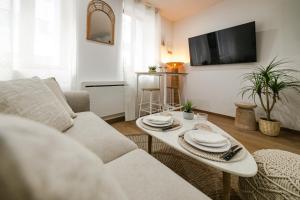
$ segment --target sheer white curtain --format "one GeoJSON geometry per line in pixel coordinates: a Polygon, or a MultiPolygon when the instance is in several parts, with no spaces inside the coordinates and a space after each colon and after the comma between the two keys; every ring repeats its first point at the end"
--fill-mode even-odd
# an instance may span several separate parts
{"type": "Polygon", "coordinates": [[[75,79],[76,63],[76,0],[0,0],[0,73],[0,79],[3,80],[27,77],[38,76],[42,78],[52,76],[56,78],[63,88],[70,89],[75,79]]]}
{"type": "MultiPolygon", "coordinates": [[[[134,72],[148,71],[148,66],[153,65],[159,65],[160,57],[160,17],[154,8],[145,5],[135,0],[124,0],[123,28],[122,41],[123,41],[122,48],[123,60],[124,74],[124,78],[127,84],[125,91],[125,116],[126,120],[132,120],[136,118],[136,104],[137,106],[136,97],[136,73],[134,72]]],[[[142,77],[140,80],[140,86],[151,86],[155,84],[158,84],[157,79],[149,77],[142,77]]]]}

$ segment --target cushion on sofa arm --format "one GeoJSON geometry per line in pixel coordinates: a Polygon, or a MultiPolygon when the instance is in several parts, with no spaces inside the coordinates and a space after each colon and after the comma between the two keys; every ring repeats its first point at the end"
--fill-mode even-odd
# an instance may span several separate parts
{"type": "Polygon", "coordinates": [[[44,82],[49,88],[56,96],[65,109],[70,115],[73,119],[74,118],[76,117],[76,113],[74,113],[74,112],[67,102],[62,90],[57,82],[55,78],[51,77],[52,78],[43,79],[44,82]]]}
{"type": "Polygon", "coordinates": [[[69,128],[73,124],[73,120],[64,108],[55,95],[47,86],[41,79],[36,77],[31,79],[23,79],[7,81],[0,81],[0,113],[16,115],[46,124],[59,130],[59,131],[63,131],[69,128]]]}
{"type": "Polygon", "coordinates": [[[105,168],[103,163],[97,156],[75,141],[70,139],[56,130],[38,123],[24,119],[8,116],[0,115],[0,198],[4,200],[66,200],[70,199],[75,200],[122,200],[127,198],[121,187],[105,168]]]}
{"type": "Polygon", "coordinates": [[[90,102],[89,93],[86,91],[67,91],[69,92],[64,92],[64,94],[68,103],[73,110],[73,111],[77,113],[78,112],[83,112],[90,111],[90,102]]]}
{"type": "Polygon", "coordinates": [[[84,112],[76,114],[78,115],[74,120],[74,125],[64,133],[68,136],[76,140],[98,155],[102,159],[104,163],[108,162],[118,157],[137,148],[136,144],[124,136],[111,126],[92,112],[84,112]]]}
{"type": "Polygon", "coordinates": [[[157,160],[144,151],[139,149],[137,149],[126,154],[121,157],[110,162],[105,164],[106,169],[115,177],[125,192],[128,198],[132,200],[186,200],[209,200],[210,198],[198,190],[172,171],[157,160]]]}

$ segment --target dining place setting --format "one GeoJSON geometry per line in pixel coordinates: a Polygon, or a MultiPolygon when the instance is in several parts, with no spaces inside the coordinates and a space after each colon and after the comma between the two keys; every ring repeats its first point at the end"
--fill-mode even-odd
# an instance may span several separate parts
{"type": "Polygon", "coordinates": [[[205,122],[197,122],[192,129],[183,131],[179,136],[178,141],[181,146],[185,149],[192,153],[204,158],[215,161],[222,162],[233,162],[241,160],[245,156],[245,152],[243,150],[243,146],[239,142],[232,138],[219,132],[205,122]]]}
{"type": "Polygon", "coordinates": [[[141,122],[143,127],[149,130],[158,131],[163,131],[165,132],[179,129],[181,126],[182,125],[180,121],[170,115],[164,115],[158,114],[156,115],[149,115],[142,118],[141,122]]]}
{"type": "MultiPolygon", "coordinates": [[[[241,160],[245,155],[243,147],[239,142],[232,138],[219,132],[207,123],[206,124],[206,120],[196,120],[195,126],[191,129],[185,130],[179,134],[178,139],[178,143],[186,150],[200,157],[215,161],[222,162],[233,162],[241,160]]],[[[141,124],[145,129],[153,131],[166,132],[170,132],[182,128],[182,122],[171,115],[161,114],[155,114],[146,116],[141,119],[141,124]]]]}

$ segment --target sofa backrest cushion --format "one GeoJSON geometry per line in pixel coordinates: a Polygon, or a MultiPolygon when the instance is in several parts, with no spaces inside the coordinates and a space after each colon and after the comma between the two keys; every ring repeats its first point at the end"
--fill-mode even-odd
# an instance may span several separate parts
{"type": "Polygon", "coordinates": [[[41,79],[36,77],[31,79],[23,79],[7,81],[0,81],[0,113],[10,114],[19,116],[43,123],[59,130],[60,131],[64,131],[69,128],[73,125],[73,120],[54,94],[45,84],[41,79]]]}
{"type": "Polygon", "coordinates": [[[127,198],[120,186],[110,174],[106,170],[103,163],[97,156],[75,141],[53,129],[44,125],[25,119],[9,116],[0,115],[0,195],[1,199],[10,200],[122,200],[127,198]]]}
{"type": "Polygon", "coordinates": [[[77,116],[67,102],[64,95],[62,90],[57,82],[55,78],[51,77],[52,78],[43,79],[44,82],[49,88],[56,96],[65,109],[70,115],[73,119],[74,118],[77,116]]]}

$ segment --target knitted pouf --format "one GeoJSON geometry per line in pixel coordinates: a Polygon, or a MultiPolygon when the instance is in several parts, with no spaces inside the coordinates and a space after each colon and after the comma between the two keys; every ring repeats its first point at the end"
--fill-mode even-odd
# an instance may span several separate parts
{"type": "Polygon", "coordinates": [[[248,178],[239,178],[239,188],[241,197],[245,200],[300,200],[300,155],[292,153],[285,151],[269,149],[267,150],[260,150],[254,153],[254,159],[256,160],[258,167],[258,173],[254,177],[248,178]]]}

